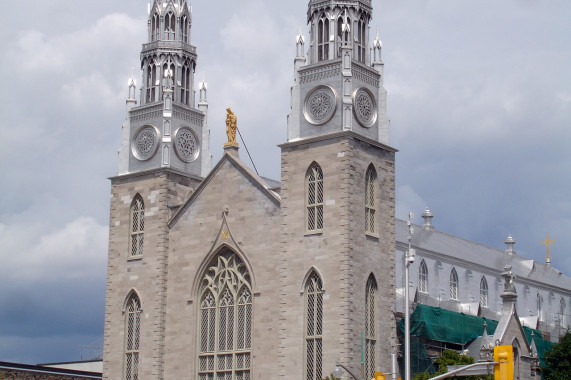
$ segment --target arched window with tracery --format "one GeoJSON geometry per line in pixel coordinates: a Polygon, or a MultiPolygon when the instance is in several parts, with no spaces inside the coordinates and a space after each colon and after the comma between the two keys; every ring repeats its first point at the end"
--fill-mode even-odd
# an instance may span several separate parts
{"type": "Polygon", "coordinates": [[[147,67],[146,88],[146,103],[151,103],[156,101],[156,96],[157,78],[156,73],[157,75],[157,66],[153,63],[149,63],[147,67]]]}
{"type": "Polygon", "coordinates": [[[250,275],[244,263],[237,254],[231,251],[225,251],[214,258],[210,263],[202,280],[200,292],[199,355],[198,380],[228,379],[245,380],[250,379],[251,347],[252,315],[252,292],[250,275]]]}
{"type": "Polygon", "coordinates": [[[456,271],[453,267],[450,274],[450,298],[453,300],[457,300],[459,299],[458,288],[458,276],[456,271]]]}
{"type": "Polygon", "coordinates": [[[365,189],[365,229],[367,233],[375,234],[377,232],[376,223],[376,209],[375,192],[377,180],[376,172],[373,166],[374,165],[370,165],[366,172],[365,189]]]}
{"type": "Polygon", "coordinates": [[[322,341],[323,319],[323,290],[321,278],[314,271],[306,282],[305,289],[305,314],[306,318],[305,329],[305,380],[322,380],[322,341]]]}
{"type": "Polygon", "coordinates": [[[488,284],[486,279],[485,276],[482,276],[480,284],[480,304],[483,308],[488,306],[488,284]]]}
{"type": "Polygon", "coordinates": [[[377,338],[376,337],[376,302],[377,284],[372,274],[368,280],[366,285],[365,300],[365,378],[369,379],[375,377],[375,350],[377,338]]]}
{"type": "Polygon", "coordinates": [[[181,41],[185,43],[188,43],[189,23],[188,19],[186,15],[183,15],[180,22],[181,41]]]}
{"type": "Polygon", "coordinates": [[[175,40],[175,36],[176,26],[175,16],[173,12],[169,12],[165,15],[164,20],[164,36],[165,40],[175,40]]]}
{"type": "Polygon", "coordinates": [[[307,231],[318,231],[323,229],[323,206],[324,194],[323,173],[320,166],[315,162],[309,169],[306,175],[306,227],[307,231]]]}
{"type": "Polygon", "coordinates": [[[425,259],[423,259],[420,264],[419,269],[419,282],[418,289],[420,292],[427,293],[428,291],[428,271],[427,266],[424,260],[425,259]]]}
{"type": "Polygon", "coordinates": [[[329,21],[325,14],[323,14],[318,22],[318,29],[317,27],[318,35],[318,42],[317,46],[318,50],[318,61],[328,60],[329,56],[329,21]]]}
{"type": "Polygon", "coordinates": [[[138,372],[140,339],[141,307],[140,301],[136,294],[132,294],[129,298],[126,304],[125,315],[125,330],[124,359],[124,380],[138,380],[139,376],[138,372]]]}
{"type": "Polygon", "coordinates": [[[133,199],[131,203],[130,210],[130,257],[141,257],[143,254],[144,232],[144,203],[142,198],[138,193],[133,199]]]}

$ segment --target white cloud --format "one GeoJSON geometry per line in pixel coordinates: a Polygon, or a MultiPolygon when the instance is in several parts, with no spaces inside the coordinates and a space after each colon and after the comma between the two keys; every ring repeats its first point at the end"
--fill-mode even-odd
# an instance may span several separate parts
{"type": "Polygon", "coordinates": [[[427,206],[426,202],[423,199],[414,189],[411,185],[402,185],[397,187],[396,194],[396,217],[404,220],[408,219],[409,212],[413,212],[416,218],[413,222],[418,224],[418,222],[420,215],[424,210],[427,206]]]}
{"type": "Polygon", "coordinates": [[[54,282],[72,279],[87,279],[101,276],[105,271],[106,256],[108,239],[108,227],[99,224],[91,217],[81,217],[54,231],[49,231],[50,227],[46,224],[0,224],[0,245],[3,249],[0,253],[0,260],[3,264],[0,270],[0,275],[4,280],[19,283],[36,283],[45,281],[54,282]]]}

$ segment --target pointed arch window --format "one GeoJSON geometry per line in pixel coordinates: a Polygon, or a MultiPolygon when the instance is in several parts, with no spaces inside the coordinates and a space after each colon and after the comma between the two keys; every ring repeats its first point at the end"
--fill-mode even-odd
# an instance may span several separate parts
{"type": "Polygon", "coordinates": [[[365,226],[366,232],[373,234],[377,233],[376,220],[376,211],[375,192],[377,180],[376,172],[372,164],[368,169],[366,174],[365,189],[365,217],[366,215],[365,226]]]}
{"type": "Polygon", "coordinates": [[[189,23],[188,19],[186,15],[183,15],[181,19],[180,26],[181,37],[181,41],[185,43],[188,43],[189,23]]]}
{"type": "Polygon", "coordinates": [[[169,12],[165,15],[164,22],[164,29],[165,35],[164,33],[165,40],[175,40],[175,36],[176,24],[175,17],[174,13],[170,12],[169,12]]]}
{"type": "Polygon", "coordinates": [[[243,261],[233,251],[226,251],[213,258],[202,280],[200,298],[199,333],[198,380],[227,379],[245,380],[250,378],[252,315],[252,292],[250,275],[243,261]]]}
{"type": "Polygon", "coordinates": [[[175,66],[173,62],[169,59],[168,62],[163,64],[163,73],[162,71],[163,78],[167,78],[167,76],[170,72],[171,77],[170,80],[170,88],[173,92],[172,97],[174,102],[175,93],[174,95],[174,93],[176,80],[176,75],[175,66]]]}
{"type": "Polygon", "coordinates": [[[453,300],[457,300],[459,299],[458,290],[458,276],[456,271],[454,267],[450,274],[450,298],[453,300]]]}
{"type": "Polygon", "coordinates": [[[364,17],[365,16],[361,16],[360,20],[355,23],[356,28],[355,49],[355,57],[360,63],[365,63],[366,43],[366,23],[364,17]]]}
{"type": "Polygon", "coordinates": [[[130,211],[130,257],[141,257],[143,254],[144,232],[144,203],[142,198],[138,193],[131,202],[130,211]]]}
{"type": "Polygon", "coordinates": [[[537,295],[537,312],[539,321],[543,321],[543,300],[540,294],[538,292],[537,295]]]}
{"type": "Polygon", "coordinates": [[[146,88],[146,103],[151,103],[156,101],[157,73],[157,66],[153,63],[149,63],[147,67],[146,88]]]}
{"type": "Polygon", "coordinates": [[[317,44],[318,52],[318,61],[328,60],[329,56],[329,21],[325,14],[323,14],[320,19],[318,23],[318,46],[317,44]]]}
{"type": "Polygon", "coordinates": [[[125,330],[124,361],[124,380],[139,380],[138,370],[139,357],[141,310],[141,304],[139,298],[133,293],[127,301],[125,312],[125,330]]]}
{"type": "Polygon", "coordinates": [[[151,41],[155,41],[160,39],[160,21],[159,17],[157,13],[154,13],[151,19],[151,41]]]}
{"type": "Polygon", "coordinates": [[[305,361],[306,365],[305,376],[306,380],[322,380],[322,340],[323,318],[323,291],[322,282],[317,273],[313,272],[306,282],[305,289],[305,314],[306,318],[305,337],[305,361]]]}
{"type": "Polygon", "coordinates": [[[560,324],[561,327],[565,328],[567,327],[566,308],[566,304],[564,299],[563,296],[560,300],[559,314],[560,314],[559,318],[560,324]]]}
{"type": "Polygon", "coordinates": [[[485,276],[482,276],[480,284],[480,305],[483,307],[488,307],[488,284],[486,279],[485,276]]]}
{"type": "Polygon", "coordinates": [[[425,259],[423,259],[420,264],[419,269],[419,284],[418,289],[420,292],[427,293],[428,291],[428,271],[427,266],[424,260],[425,259]]]}
{"type": "Polygon", "coordinates": [[[307,231],[319,231],[323,229],[323,201],[324,197],[323,174],[320,166],[316,163],[314,163],[307,172],[306,177],[306,227],[307,231]]]}
{"type": "Polygon", "coordinates": [[[373,276],[371,275],[368,280],[366,285],[365,300],[365,378],[375,378],[375,361],[376,333],[376,301],[377,285],[373,276]]]}
{"type": "Polygon", "coordinates": [[[191,77],[191,66],[190,62],[187,62],[182,66],[181,77],[180,101],[183,105],[190,105],[190,99],[191,77]]]}

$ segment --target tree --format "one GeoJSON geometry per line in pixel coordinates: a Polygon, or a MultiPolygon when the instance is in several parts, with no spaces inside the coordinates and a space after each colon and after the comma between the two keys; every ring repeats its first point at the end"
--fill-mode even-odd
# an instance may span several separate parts
{"type": "MultiPolygon", "coordinates": [[[[413,376],[412,380],[426,380],[439,375],[446,373],[449,365],[465,365],[472,364],[475,362],[473,357],[465,355],[459,355],[456,351],[450,350],[444,350],[441,355],[435,362],[438,368],[437,372],[433,374],[427,373],[425,372],[417,373],[413,376]]],[[[471,377],[461,376],[454,377],[450,378],[458,380],[462,379],[477,380],[492,380],[494,375],[484,375],[479,377],[469,376],[471,377]]]]}
{"type": "Polygon", "coordinates": [[[565,335],[561,338],[559,343],[555,344],[552,348],[545,353],[545,366],[542,366],[541,369],[544,380],[564,380],[569,378],[569,374],[571,374],[571,330],[568,330],[565,335]]]}

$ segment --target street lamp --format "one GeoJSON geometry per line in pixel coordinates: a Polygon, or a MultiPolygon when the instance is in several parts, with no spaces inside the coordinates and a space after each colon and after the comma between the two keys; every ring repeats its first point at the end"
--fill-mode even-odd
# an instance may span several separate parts
{"type": "Polygon", "coordinates": [[[345,366],[343,364],[337,363],[335,368],[333,369],[332,374],[335,378],[339,378],[340,379],[343,374],[343,370],[347,371],[355,380],[361,380],[354,374],[345,366]]]}
{"type": "Polygon", "coordinates": [[[407,237],[408,241],[408,249],[405,256],[405,380],[410,380],[410,322],[409,299],[409,270],[410,264],[414,262],[415,258],[415,252],[411,245],[412,236],[414,233],[414,229],[412,225],[412,219],[414,218],[414,214],[410,211],[407,223],[409,229],[409,233],[407,237]]]}

